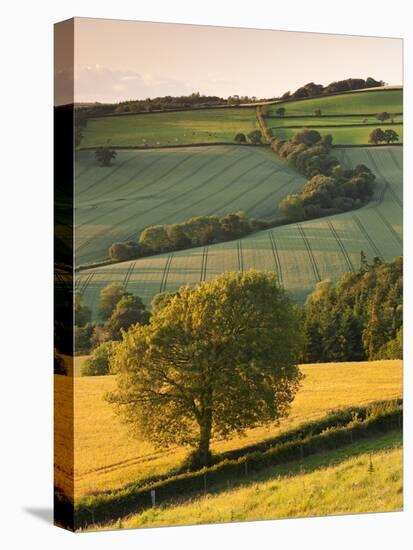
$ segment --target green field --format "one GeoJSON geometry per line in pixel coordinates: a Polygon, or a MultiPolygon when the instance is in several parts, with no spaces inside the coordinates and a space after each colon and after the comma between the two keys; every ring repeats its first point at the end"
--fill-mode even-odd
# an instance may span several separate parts
{"type": "MultiPolygon", "coordinates": [[[[363,127],[359,126],[351,126],[347,125],[318,128],[307,123],[305,126],[315,128],[323,136],[327,134],[332,135],[334,145],[363,145],[368,143],[370,134],[374,128],[380,127],[383,129],[392,128],[399,136],[399,143],[403,143],[403,125],[382,125],[379,123],[373,126],[367,126],[363,127]]],[[[291,139],[298,130],[302,128],[302,126],[292,128],[272,128],[272,132],[273,136],[282,139],[291,139]]]]}
{"type": "Polygon", "coordinates": [[[403,89],[390,88],[386,90],[368,91],[360,93],[355,92],[314,98],[301,100],[278,102],[274,105],[272,112],[275,113],[276,108],[283,107],[286,109],[285,115],[313,115],[316,109],[321,109],[323,115],[352,114],[370,114],[374,115],[380,112],[386,111],[390,113],[399,113],[403,111],[403,89]]]}
{"type": "Polygon", "coordinates": [[[333,117],[329,116],[324,116],[290,117],[286,116],[280,117],[267,117],[266,120],[267,126],[271,128],[288,127],[301,128],[305,126],[314,128],[326,126],[337,126],[362,125],[385,126],[392,126],[391,120],[393,119],[395,126],[394,128],[397,132],[398,124],[402,123],[403,118],[402,115],[395,116],[383,123],[378,120],[375,116],[369,116],[367,117],[354,115],[356,116],[337,116],[333,117]]]}
{"type": "Polygon", "coordinates": [[[194,216],[215,214],[222,215],[242,209],[252,217],[268,219],[275,217],[278,203],[285,195],[301,188],[305,180],[268,148],[235,146],[203,146],[203,147],[134,151],[119,151],[115,164],[108,169],[97,166],[92,151],[78,151],[76,159],[76,176],[75,213],[76,235],[75,251],[77,265],[107,258],[109,246],[114,242],[138,239],[139,234],[147,225],[181,222],[194,216]]]}
{"type": "Polygon", "coordinates": [[[250,476],[248,481],[229,488],[220,488],[205,496],[197,496],[181,504],[165,504],[128,517],[121,522],[99,526],[99,529],[127,528],[258,520],[316,516],[394,511],[399,511],[403,509],[402,438],[401,431],[377,437],[336,450],[306,458],[305,463],[296,463],[271,468],[262,473],[250,476]]]}
{"type": "Polygon", "coordinates": [[[89,120],[82,141],[82,148],[105,146],[109,143],[112,147],[161,146],[167,146],[200,143],[233,142],[234,137],[239,131],[246,134],[258,127],[255,107],[250,108],[223,108],[146,114],[142,115],[128,115],[94,118],[89,120]]]}
{"type": "MultiPolygon", "coordinates": [[[[360,250],[364,251],[370,260],[376,256],[391,260],[402,253],[402,149],[397,147],[381,147],[377,148],[359,148],[337,149],[335,153],[344,165],[367,164],[378,177],[374,197],[368,205],[356,211],[300,223],[287,225],[256,233],[240,240],[155,256],[79,272],[76,277],[76,283],[85,303],[96,318],[96,305],[101,288],[112,282],[123,284],[129,271],[127,290],[140,296],[148,305],[153,296],[163,290],[173,291],[185,284],[195,284],[203,278],[210,279],[221,272],[254,269],[277,271],[283,285],[297,301],[303,301],[318,281],[328,278],[337,281],[345,272],[358,269],[360,250]]],[[[254,191],[249,200],[262,200],[254,191]]],[[[288,185],[280,194],[291,193],[288,185]]],[[[274,199],[266,207],[273,208],[274,199]]],[[[229,212],[236,209],[228,205],[229,212]]],[[[260,213],[252,209],[251,213],[260,213]]]]}

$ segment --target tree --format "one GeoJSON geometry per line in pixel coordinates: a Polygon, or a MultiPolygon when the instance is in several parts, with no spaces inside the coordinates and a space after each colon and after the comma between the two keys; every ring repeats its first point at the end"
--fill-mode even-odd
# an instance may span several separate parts
{"type": "Polygon", "coordinates": [[[91,313],[90,309],[82,305],[81,300],[81,295],[78,291],[75,293],[74,308],[74,324],[80,327],[84,326],[84,325],[90,321],[91,317],[91,313]]]}
{"type": "Polygon", "coordinates": [[[292,138],[293,142],[305,144],[305,145],[310,147],[321,141],[321,136],[318,131],[305,128],[300,129],[292,138]]]}
{"type": "Polygon", "coordinates": [[[116,344],[111,341],[100,344],[84,362],[81,367],[81,376],[100,376],[110,374],[110,359],[116,344]]]}
{"type": "Polygon", "coordinates": [[[384,133],[381,128],[375,128],[369,135],[369,143],[376,144],[377,144],[384,141],[384,133]]]}
{"type": "Polygon", "coordinates": [[[141,252],[139,244],[137,242],[127,241],[128,242],[113,243],[109,249],[109,257],[114,260],[121,261],[138,258],[141,252]]]}
{"type": "Polygon", "coordinates": [[[248,135],[248,137],[253,144],[256,145],[261,144],[262,140],[262,132],[259,130],[252,130],[248,135]]]}
{"type": "Polygon", "coordinates": [[[246,137],[244,133],[237,133],[234,138],[234,141],[237,143],[246,143],[247,141],[246,137]]]}
{"type": "Polygon", "coordinates": [[[115,159],[117,155],[116,151],[110,149],[106,147],[98,148],[95,152],[95,157],[99,165],[103,167],[108,167],[111,165],[111,161],[115,159]]]}
{"type": "Polygon", "coordinates": [[[234,433],[242,434],[246,429],[276,421],[287,415],[291,403],[298,389],[301,377],[297,362],[302,343],[298,323],[297,313],[274,273],[250,271],[244,273],[225,273],[194,288],[181,287],[176,297],[155,313],[148,326],[135,326],[126,333],[116,349],[112,362],[118,381],[117,390],[108,397],[124,420],[143,438],[161,447],[178,444],[191,446],[195,450],[192,456],[192,466],[200,466],[210,464],[210,442],[212,437],[227,438],[234,433]]]}
{"type": "Polygon", "coordinates": [[[156,225],[145,228],[140,235],[139,242],[143,249],[152,252],[162,252],[167,251],[171,249],[171,245],[165,225],[156,225]]]}
{"type": "Polygon", "coordinates": [[[220,223],[222,228],[224,238],[229,239],[233,239],[238,238],[247,234],[250,232],[250,223],[245,213],[241,211],[240,212],[228,214],[220,219],[220,223]]]}
{"type": "Polygon", "coordinates": [[[384,131],[384,133],[383,138],[386,143],[392,143],[399,140],[399,135],[395,131],[391,129],[388,129],[384,131]]]}
{"type": "Polygon", "coordinates": [[[284,116],[286,111],[286,108],[284,107],[281,107],[277,108],[275,112],[276,112],[276,114],[280,116],[284,116]]]}
{"type": "Polygon", "coordinates": [[[390,114],[387,112],[381,112],[376,115],[376,117],[379,121],[383,122],[388,119],[390,118],[390,114]]]}
{"type": "Polygon", "coordinates": [[[132,325],[139,324],[146,324],[149,319],[149,313],[147,310],[140,297],[133,295],[124,295],[117,303],[111,316],[105,324],[109,339],[114,340],[120,340],[122,330],[128,330],[132,325]]]}
{"type": "Polygon", "coordinates": [[[314,114],[317,116],[321,116],[322,114],[322,113],[321,109],[317,108],[319,109],[315,109],[314,114]]]}
{"type": "Polygon", "coordinates": [[[191,246],[193,241],[188,237],[182,224],[174,224],[167,227],[167,235],[170,242],[173,250],[177,250],[186,248],[191,246]]]}
{"type": "Polygon", "coordinates": [[[292,194],[294,195],[289,195],[281,201],[279,205],[279,209],[283,212],[288,221],[297,221],[301,220],[305,218],[305,212],[304,208],[303,201],[297,194],[292,194]]]}
{"type": "Polygon", "coordinates": [[[102,289],[100,293],[98,307],[98,313],[99,317],[103,320],[107,320],[112,314],[116,306],[121,299],[125,295],[125,291],[123,286],[114,283],[108,285],[102,289]]]}

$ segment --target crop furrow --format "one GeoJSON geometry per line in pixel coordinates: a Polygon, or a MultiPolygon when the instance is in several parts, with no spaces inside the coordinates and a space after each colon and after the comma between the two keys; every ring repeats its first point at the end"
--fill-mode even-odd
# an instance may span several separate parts
{"type": "Polygon", "coordinates": [[[277,246],[272,233],[270,230],[268,233],[274,260],[276,270],[279,280],[280,285],[283,286],[283,277],[281,264],[280,260],[277,246]]]}
{"type": "Polygon", "coordinates": [[[303,240],[306,248],[316,281],[320,283],[321,279],[319,271],[311,246],[307,237],[301,224],[296,224],[296,225],[303,240]]]}
{"type": "Polygon", "coordinates": [[[360,220],[356,214],[352,214],[352,217],[363,235],[376,255],[378,257],[382,259],[383,260],[384,258],[382,254],[374,242],[371,238],[367,231],[360,220]]]}
{"type": "Polygon", "coordinates": [[[394,228],[387,219],[384,215],[379,209],[375,209],[375,211],[390,232],[398,243],[401,245],[404,243],[397,233],[394,228]]]}
{"type": "Polygon", "coordinates": [[[354,272],[355,270],[347,251],[336,230],[333,225],[333,224],[330,219],[326,220],[328,226],[336,241],[340,249],[349,269],[349,271],[354,272]]]}

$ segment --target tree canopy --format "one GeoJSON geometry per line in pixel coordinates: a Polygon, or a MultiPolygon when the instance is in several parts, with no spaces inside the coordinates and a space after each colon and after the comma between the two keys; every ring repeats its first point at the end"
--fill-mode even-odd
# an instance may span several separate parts
{"type": "Polygon", "coordinates": [[[212,437],[223,438],[269,421],[276,421],[287,414],[300,382],[301,375],[297,365],[301,342],[296,311],[273,273],[250,271],[244,273],[225,273],[194,288],[184,287],[154,312],[149,325],[135,326],[124,334],[113,355],[112,365],[117,375],[118,389],[108,396],[124,420],[142,437],[159,446],[187,445],[196,449],[191,458],[194,465],[204,465],[210,462],[210,441],[212,437]]]}

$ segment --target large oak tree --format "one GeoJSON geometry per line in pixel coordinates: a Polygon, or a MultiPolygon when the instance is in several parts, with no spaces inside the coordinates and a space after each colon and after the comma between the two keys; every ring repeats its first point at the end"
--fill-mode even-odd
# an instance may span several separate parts
{"type": "Polygon", "coordinates": [[[299,386],[301,377],[297,362],[301,341],[296,310],[279,284],[275,273],[249,271],[245,273],[225,273],[194,288],[184,287],[154,313],[148,325],[131,327],[117,347],[112,360],[112,367],[117,373],[117,389],[107,397],[114,404],[123,418],[139,436],[161,447],[178,444],[193,447],[192,459],[194,467],[210,463],[210,438],[226,438],[235,433],[242,434],[246,429],[278,420],[286,415],[299,386]]]}

